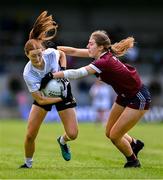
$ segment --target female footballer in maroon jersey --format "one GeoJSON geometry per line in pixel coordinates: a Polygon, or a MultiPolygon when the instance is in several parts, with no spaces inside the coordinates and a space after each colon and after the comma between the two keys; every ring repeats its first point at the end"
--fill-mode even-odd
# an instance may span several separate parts
{"type": "Polygon", "coordinates": [[[134,43],[134,37],[129,37],[119,42],[112,45],[110,39],[105,31],[94,31],[91,35],[86,49],[80,49],[71,47],[59,46],[58,49],[62,50],[68,55],[80,57],[90,57],[95,59],[92,63],[87,66],[77,69],[72,69],[64,71],[57,72],[53,74],[53,78],[63,78],[76,79],[84,77],[89,75],[94,74],[100,78],[100,80],[112,86],[115,91],[118,95],[116,100],[112,107],[110,115],[107,122],[106,129],[106,135],[125,157],[126,157],[127,161],[124,166],[125,168],[132,167],[139,167],[141,166],[137,156],[138,152],[143,148],[144,144],[142,141],[133,138],[126,133],[142,118],[142,117],[149,108],[151,100],[150,94],[148,90],[142,82],[135,68],[127,64],[123,64],[117,57],[124,55],[128,49],[133,47],[134,43]]]}

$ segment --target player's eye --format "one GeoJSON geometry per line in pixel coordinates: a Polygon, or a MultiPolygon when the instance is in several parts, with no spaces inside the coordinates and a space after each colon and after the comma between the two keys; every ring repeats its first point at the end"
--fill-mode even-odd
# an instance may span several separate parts
{"type": "Polygon", "coordinates": [[[42,56],[41,53],[38,53],[37,56],[40,57],[42,56]]]}

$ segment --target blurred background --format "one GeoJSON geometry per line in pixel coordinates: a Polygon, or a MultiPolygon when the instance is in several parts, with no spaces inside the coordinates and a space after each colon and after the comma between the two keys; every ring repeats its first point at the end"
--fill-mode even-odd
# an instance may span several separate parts
{"type": "MultiPolygon", "coordinates": [[[[150,110],[144,117],[144,121],[163,121],[163,7],[160,0],[152,0],[134,1],[128,0],[119,2],[111,0],[68,0],[56,1],[48,0],[44,1],[30,0],[26,0],[20,1],[16,0],[9,3],[8,1],[1,3],[0,10],[0,119],[13,118],[18,118],[26,120],[31,106],[32,100],[24,82],[22,74],[25,65],[28,61],[24,54],[23,48],[33,24],[38,16],[42,11],[46,10],[53,15],[54,19],[59,25],[56,41],[56,45],[64,45],[85,48],[91,33],[96,30],[103,30],[107,31],[112,43],[119,41],[129,36],[133,36],[136,41],[135,47],[130,50],[123,58],[124,61],[136,67],[145,84],[149,87],[152,95],[152,106],[150,110]]],[[[72,81],[72,90],[78,104],[77,111],[79,121],[96,121],[97,113],[93,106],[92,86],[95,85],[95,77],[91,77],[72,81]]],[[[68,68],[77,68],[90,63],[92,59],[67,57],[68,64],[68,68]]],[[[108,111],[115,97],[113,90],[108,85],[108,102],[108,111]]],[[[57,114],[55,109],[49,113],[46,119],[48,121],[58,120],[57,114]]]]}

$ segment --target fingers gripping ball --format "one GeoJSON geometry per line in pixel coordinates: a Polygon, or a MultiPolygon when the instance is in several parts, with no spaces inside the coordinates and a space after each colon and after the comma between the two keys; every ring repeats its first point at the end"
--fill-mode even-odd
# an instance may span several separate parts
{"type": "Polygon", "coordinates": [[[42,78],[41,83],[40,90],[45,88],[49,81],[53,79],[53,74],[50,72],[48,73],[42,78]]]}
{"type": "Polygon", "coordinates": [[[49,81],[45,88],[41,90],[45,96],[50,97],[60,97],[62,96],[62,92],[64,88],[64,86],[60,79],[53,79],[49,81]]]}

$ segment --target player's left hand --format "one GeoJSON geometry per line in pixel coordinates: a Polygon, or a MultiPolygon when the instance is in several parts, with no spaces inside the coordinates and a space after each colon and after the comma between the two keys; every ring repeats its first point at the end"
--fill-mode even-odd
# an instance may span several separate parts
{"type": "Polygon", "coordinates": [[[66,67],[62,67],[61,65],[60,70],[62,71],[66,70],[66,67]]]}

